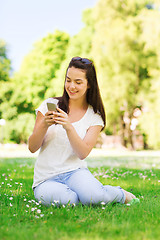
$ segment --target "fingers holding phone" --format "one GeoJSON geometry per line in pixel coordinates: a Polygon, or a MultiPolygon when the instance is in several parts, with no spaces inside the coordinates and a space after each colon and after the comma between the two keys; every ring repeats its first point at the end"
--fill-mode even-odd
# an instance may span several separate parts
{"type": "Polygon", "coordinates": [[[48,126],[52,126],[50,125],[55,124],[55,114],[54,114],[57,110],[57,104],[51,103],[47,103],[48,112],[45,114],[45,120],[48,126]]]}

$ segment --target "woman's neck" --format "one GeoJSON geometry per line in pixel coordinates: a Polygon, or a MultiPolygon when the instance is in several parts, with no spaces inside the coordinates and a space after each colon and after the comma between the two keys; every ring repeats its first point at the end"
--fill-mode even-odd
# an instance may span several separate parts
{"type": "Polygon", "coordinates": [[[82,109],[86,110],[88,108],[88,104],[86,100],[84,101],[79,101],[69,100],[69,109],[71,110],[78,109],[82,109]]]}

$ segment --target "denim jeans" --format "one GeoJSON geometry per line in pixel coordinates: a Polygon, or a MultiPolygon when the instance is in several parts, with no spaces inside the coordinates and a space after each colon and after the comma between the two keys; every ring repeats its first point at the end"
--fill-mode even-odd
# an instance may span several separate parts
{"type": "Polygon", "coordinates": [[[125,196],[121,188],[113,186],[107,185],[103,186],[91,173],[87,168],[79,168],[79,169],[60,174],[55,177],[49,179],[38,185],[34,190],[35,198],[39,201],[44,205],[50,205],[53,203],[65,204],[70,203],[70,204],[74,203],[77,204],[80,202],[83,204],[97,204],[102,202],[109,203],[113,202],[124,203],[125,201],[125,196]]]}

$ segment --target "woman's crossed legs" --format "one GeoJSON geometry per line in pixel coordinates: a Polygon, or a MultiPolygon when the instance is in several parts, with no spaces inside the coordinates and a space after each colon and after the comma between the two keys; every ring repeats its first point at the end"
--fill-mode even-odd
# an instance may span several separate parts
{"type": "MultiPolygon", "coordinates": [[[[81,168],[76,170],[61,174],[46,181],[40,184],[35,188],[34,193],[37,200],[42,202],[42,204],[46,205],[50,205],[55,202],[62,204],[73,203],[78,204],[79,201],[83,204],[97,204],[101,202],[109,203],[114,202],[124,203],[126,198],[126,192],[119,187],[116,187],[108,185],[104,186],[91,174],[89,170],[85,168],[81,168]]],[[[135,196],[131,194],[133,199],[135,196]]]]}

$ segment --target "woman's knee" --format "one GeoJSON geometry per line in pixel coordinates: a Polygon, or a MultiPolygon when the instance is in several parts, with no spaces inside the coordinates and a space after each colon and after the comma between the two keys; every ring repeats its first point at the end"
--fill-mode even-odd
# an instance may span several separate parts
{"type": "Polygon", "coordinates": [[[76,193],[71,190],[66,186],[65,188],[63,185],[63,190],[61,187],[57,188],[51,187],[53,188],[46,186],[38,186],[34,191],[35,198],[39,201],[44,205],[48,205],[48,206],[52,204],[52,203],[58,205],[63,204],[67,205],[66,204],[78,203],[78,197],[76,193]]]}
{"type": "Polygon", "coordinates": [[[74,204],[72,203],[77,204],[79,202],[77,194],[73,191],[69,189],[67,189],[67,190],[59,195],[59,199],[57,198],[59,200],[59,204],[65,204],[63,205],[70,204],[74,204]]]}

